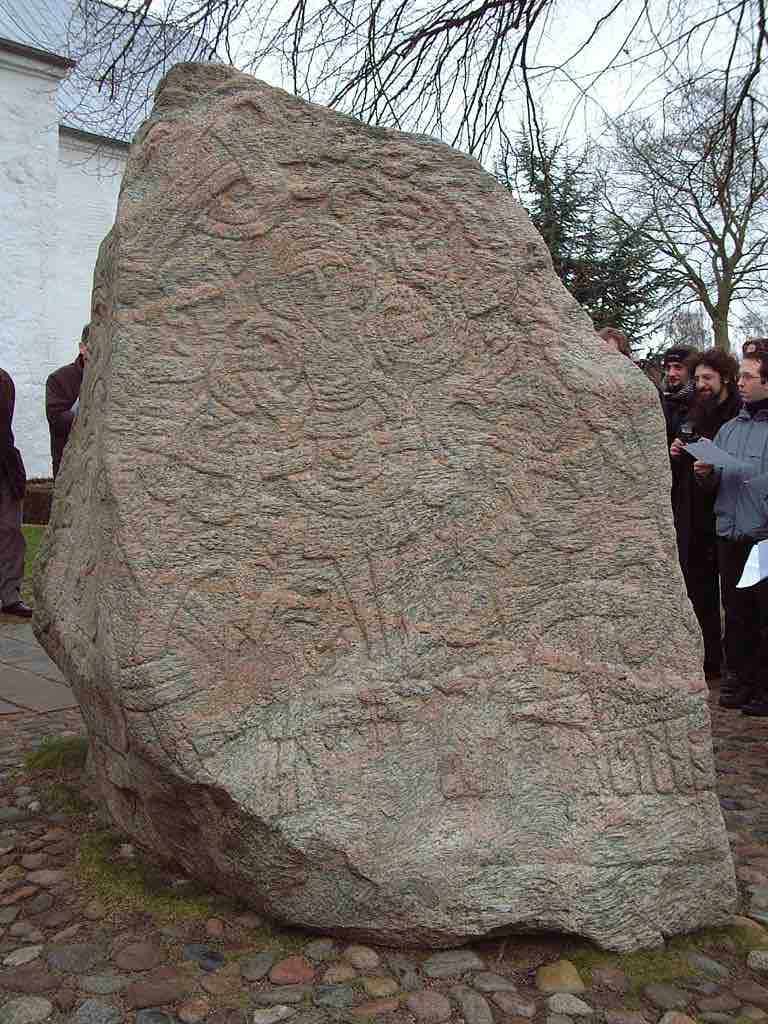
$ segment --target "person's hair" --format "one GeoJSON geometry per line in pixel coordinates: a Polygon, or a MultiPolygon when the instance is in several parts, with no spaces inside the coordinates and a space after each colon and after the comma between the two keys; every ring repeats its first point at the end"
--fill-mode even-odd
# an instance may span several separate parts
{"type": "Polygon", "coordinates": [[[753,338],[749,338],[742,344],[742,356],[751,356],[753,353],[747,350],[754,347],[754,353],[763,352],[768,352],[768,338],[755,337],[753,338]]]}
{"type": "Polygon", "coordinates": [[[768,383],[768,351],[761,350],[757,352],[746,354],[743,359],[756,361],[760,366],[760,375],[762,383],[768,383]]]}
{"type": "Polygon", "coordinates": [[[670,362],[685,363],[688,358],[696,354],[696,349],[690,346],[684,345],[675,345],[666,350],[662,359],[662,365],[666,368],[670,362]]]}
{"type": "Polygon", "coordinates": [[[738,361],[729,353],[715,347],[701,352],[695,352],[685,361],[692,378],[698,367],[703,365],[717,372],[724,383],[730,382],[734,386],[739,370],[738,361]]]}
{"type": "Polygon", "coordinates": [[[81,343],[86,344],[88,340],[89,336],[90,328],[90,324],[86,324],[83,328],[81,334],[81,343]]]}
{"type": "Polygon", "coordinates": [[[611,339],[615,339],[618,351],[627,357],[631,359],[631,353],[628,339],[625,334],[617,328],[610,326],[606,326],[597,332],[600,338],[606,341],[611,339]]]}

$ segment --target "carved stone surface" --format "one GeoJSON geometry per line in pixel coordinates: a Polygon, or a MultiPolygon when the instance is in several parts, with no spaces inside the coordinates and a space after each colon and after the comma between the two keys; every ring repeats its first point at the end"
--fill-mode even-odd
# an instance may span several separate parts
{"type": "Polygon", "coordinates": [[[639,369],[604,348],[553,273],[544,244],[509,195],[477,163],[433,140],[367,127],[222,67],[186,65],[171,71],[131,151],[114,229],[102,245],[94,280],[92,347],[78,418],[57,484],[52,522],[36,581],[38,637],[75,687],[93,742],[93,761],[113,816],[129,833],[271,916],[334,933],[387,943],[449,945],[512,928],[566,930],[621,951],[660,942],[664,935],[723,920],[735,900],[733,872],[716,795],[696,629],[679,576],[668,507],[668,471],[658,397],[639,369]]]}

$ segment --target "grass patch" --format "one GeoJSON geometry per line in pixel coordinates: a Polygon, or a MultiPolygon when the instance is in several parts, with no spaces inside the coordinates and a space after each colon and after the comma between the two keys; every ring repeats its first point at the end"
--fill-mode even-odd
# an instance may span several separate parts
{"type": "Polygon", "coordinates": [[[87,738],[78,736],[68,737],[49,738],[45,740],[32,752],[25,757],[25,764],[28,770],[34,773],[51,773],[61,777],[81,776],[84,771],[87,757],[88,747],[87,738]]]}
{"type": "Polygon", "coordinates": [[[22,525],[22,530],[26,543],[24,574],[21,590],[22,598],[26,601],[30,601],[32,596],[32,588],[31,583],[32,571],[35,559],[46,529],[43,525],[30,525],[22,525]]]}
{"type": "Polygon", "coordinates": [[[248,931],[248,949],[233,954],[229,959],[239,960],[252,955],[254,949],[270,952],[277,958],[296,955],[302,952],[305,945],[313,936],[298,930],[285,927],[265,925],[266,926],[248,931]]]}
{"type": "Polygon", "coordinates": [[[25,758],[25,765],[31,776],[31,782],[44,806],[52,810],[73,816],[86,815],[93,811],[94,805],[84,793],[84,771],[87,759],[88,745],[85,737],[74,736],[47,739],[25,758]]]}
{"type": "Polygon", "coordinates": [[[760,935],[748,928],[730,927],[720,929],[710,928],[671,938],[663,948],[624,954],[609,953],[587,943],[572,944],[563,950],[562,957],[573,962],[589,988],[593,970],[599,967],[617,967],[626,974],[630,985],[626,1005],[632,1008],[640,1005],[640,997],[643,989],[652,983],[669,982],[698,972],[688,962],[688,955],[695,950],[718,959],[724,946],[733,955],[745,956],[751,949],[762,947],[760,935]]]}
{"type": "MultiPolygon", "coordinates": [[[[119,847],[127,841],[125,837],[113,829],[100,829],[85,834],[81,839],[76,867],[78,880],[113,913],[137,910],[150,913],[158,920],[167,923],[183,920],[221,916],[228,917],[243,912],[246,908],[230,897],[216,893],[203,883],[185,879],[181,885],[161,865],[154,863],[139,851],[130,859],[120,858],[119,847]]],[[[248,949],[230,954],[227,960],[238,960],[253,953],[253,949],[267,950],[278,956],[285,956],[300,952],[308,937],[297,930],[265,927],[247,931],[248,949]]]]}
{"type": "MultiPolygon", "coordinates": [[[[46,806],[78,817],[77,830],[80,835],[79,849],[74,868],[81,886],[90,896],[99,898],[110,911],[116,914],[131,911],[147,912],[164,922],[238,914],[247,909],[234,899],[214,892],[206,884],[172,875],[160,864],[138,850],[131,858],[121,856],[120,847],[128,841],[124,835],[110,827],[103,827],[98,818],[98,808],[83,795],[88,745],[85,737],[63,737],[47,739],[25,759],[32,783],[46,806]]],[[[266,949],[278,956],[300,952],[308,937],[297,930],[266,927],[248,930],[248,947],[266,949]]]]}
{"type": "Polygon", "coordinates": [[[37,786],[43,805],[49,810],[71,816],[79,816],[89,814],[94,808],[94,804],[82,792],[81,787],[67,782],[53,782],[37,786]]]}
{"type": "Polygon", "coordinates": [[[657,950],[647,950],[626,954],[609,953],[585,943],[565,948],[561,958],[573,961],[587,987],[591,987],[592,971],[598,967],[617,967],[625,973],[629,982],[629,987],[626,997],[626,1006],[637,1009],[642,991],[649,984],[663,982],[671,982],[693,972],[687,963],[685,951],[671,948],[671,943],[657,950]]]}
{"type": "Polygon", "coordinates": [[[82,836],[76,870],[80,878],[106,905],[116,909],[141,909],[170,920],[201,916],[209,917],[239,909],[232,900],[211,892],[205,885],[192,881],[174,886],[161,867],[146,860],[138,850],[132,859],[124,859],[119,856],[119,848],[126,842],[126,838],[112,829],[101,829],[82,836]]]}

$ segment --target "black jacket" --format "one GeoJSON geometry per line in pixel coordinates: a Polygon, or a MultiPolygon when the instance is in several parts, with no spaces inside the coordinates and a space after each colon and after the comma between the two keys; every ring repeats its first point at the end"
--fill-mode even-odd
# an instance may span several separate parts
{"type": "MultiPolygon", "coordinates": [[[[697,535],[715,539],[714,493],[708,493],[696,485],[693,469],[694,459],[685,452],[677,457],[671,459],[672,469],[672,506],[681,563],[685,563],[690,553],[692,540],[697,535]]],[[[738,415],[741,405],[739,395],[733,390],[724,402],[711,408],[695,403],[687,410],[687,418],[699,436],[713,439],[723,424],[738,415]]],[[[678,428],[687,419],[683,418],[677,424],[678,428]]]]}
{"type": "Polygon", "coordinates": [[[75,361],[60,368],[49,375],[46,384],[46,414],[49,426],[54,479],[57,475],[63,452],[69,436],[75,417],[74,407],[79,398],[82,383],[84,367],[83,357],[79,355],[75,361]]]}
{"type": "Polygon", "coordinates": [[[24,499],[26,477],[22,457],[14,444],[14,438],[12,430],[12,423],[15,404],[15,389],[12,379],[8,373],[0,368],[0,486],[7,487],[16,500],[24,499]]]}
{"type": "Polygon", "coordinates": [[[666,423],[667,439],[668,448],[676,436],[680,424],[685,421],[689,409],[695,398],[694,383],[690,382],[676,392],[660,391],[660,397],[666,423]]]}

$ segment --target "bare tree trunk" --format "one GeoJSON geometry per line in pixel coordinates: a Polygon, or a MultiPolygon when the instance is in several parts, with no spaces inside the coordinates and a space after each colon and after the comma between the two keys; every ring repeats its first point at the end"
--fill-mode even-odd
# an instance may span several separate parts
{"type": "Polygon", "coordinates": [[[715,346],[729,353],[730,349],[729,333],[727,315],[722,315],[718,310],[712,318],[715,346]]]}

